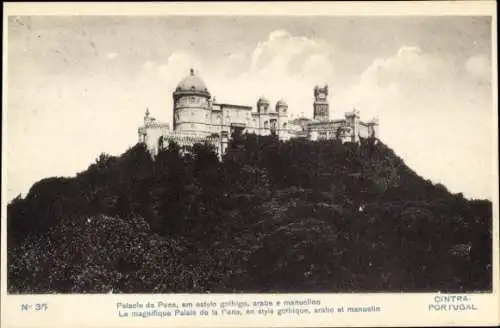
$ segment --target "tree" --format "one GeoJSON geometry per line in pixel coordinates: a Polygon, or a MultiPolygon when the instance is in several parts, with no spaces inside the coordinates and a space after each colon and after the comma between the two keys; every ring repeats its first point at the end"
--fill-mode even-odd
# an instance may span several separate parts
{"type": "Polygon", "coordinates": [[[111,290],[122,292],[184,292],[357,291],[444,291],[492,290],[492,203],[486,200],[468,200],[422,178],[412,170],[386,145],[365,140],[358,144],[327,140],[317,141],[299,140],[281,141],[271,136],[236,134],[229,146],[230,151],[220,161],[210,144],[195,144],[189,154],[183,154],[178,144],[171,142],[153,158],[143,144],[138,144],[116,158],[103,153],[84,171],[72,178],[52,177],[35,183],[25,198],[15,197],[7,207],[9,279],[9,291],[22,293],[39,292],[105,292],[111,290]]]}

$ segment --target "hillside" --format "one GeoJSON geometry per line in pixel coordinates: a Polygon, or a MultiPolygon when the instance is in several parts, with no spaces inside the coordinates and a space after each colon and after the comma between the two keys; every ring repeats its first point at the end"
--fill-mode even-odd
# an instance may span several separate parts
{"type": "Polygon", "coordinates": [[[208,147],[196,144],[191,155],[182,156],[174,143],[153,160],[142,145],[138,144],[119,157],[102,155],[85,171],[72,178],[48,178],[35,183],[25,198],[17,197],[8,206],[8,289],[10,293],[100,293],[112,291],[117,293],[220,292],[274,292],[473,291],[487,291],[492,289],[492,203],[485,200],[468,200],[420,177],[383,143],[372,140],[356,145],[330,141],[314,142],[302,140],[283,142],[270,137],[242,136],[235,136],[228,152],[221,161],[208,147]]]}

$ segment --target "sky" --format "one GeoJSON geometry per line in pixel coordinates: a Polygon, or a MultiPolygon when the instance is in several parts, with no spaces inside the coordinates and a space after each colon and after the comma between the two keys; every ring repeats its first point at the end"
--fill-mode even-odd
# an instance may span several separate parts
{"type": "Polygon", "coordinates": [[[118,156],[137,142],[137,128],[141,125],[146,107],[158,121],[172,122],[172,93],[178,82],[194,68],[217,101],[254,106],[262,94],[274,103],[280,99],[286,99],[291,115],[312,117],[313,89],[315,85],[329,84],[330,118],[340,118],[355,107],[365,120],[378,116],[380,123],[380,139],[395,151],[414,170],[426,179],[444,184],[452,193],[462,192],[467,198],[492,198],[492,190],[496,175],[493,163],[496,114],[493,110],[491,54],[491,21],[490,17],[444,16],[366,17],[294,16],[159,16],[155,17],[111,16],[10,16],[8,22],[6,112],[4,116],[4,148],[7,167],[6,178],[8,199],[26,194],[33,183],[49,176],[71,176],[86,169],[102,152],[118,156]]]}

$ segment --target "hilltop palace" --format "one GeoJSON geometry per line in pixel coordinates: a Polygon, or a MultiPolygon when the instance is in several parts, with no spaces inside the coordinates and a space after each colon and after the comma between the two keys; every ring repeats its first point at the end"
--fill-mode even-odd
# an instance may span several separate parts
{"type": "Polygon", "coordinates": [[[358,142],[361,138],[378,137],[378,119],[366,122],[360,121],[359,112],[355,109],[346,113],[342,119],[330,120],[329,115],[328,86],[314,88],[313,119],[303,117],[289,120],[287,103],[283,100],[279,100],[273,109],[268,100],[262,96],[256,103],[256,112],[250,106],[246,106],[215,102],[202,79],[201,80],[191,68],[190,74],[181,80],[173,93],[173,129],[166,123],[156,122],[147,109],[144,118],[144,125],[138,128],[139,142],[146,144],[149,151],[154,155],[161,149],[168,146],[170,141],[174,141],[183,149],[187,149],[196,143],[207,143],[213,146],[219,155],[223,154],[226,150],[231,134],[236,131],[243,133],[253,133],[257,135],[275,135],[281,140],[288,140],[292,138],[306,138],[310,140],[333,139],[339,139],[345,142],[358,142]]]}

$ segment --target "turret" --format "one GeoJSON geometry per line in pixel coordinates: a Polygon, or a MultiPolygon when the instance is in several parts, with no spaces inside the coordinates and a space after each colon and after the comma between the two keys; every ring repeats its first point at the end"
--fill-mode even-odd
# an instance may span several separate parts
{"type": "Polygon", "coordinates": [[[144,117],[144,125],[147,126],[155,122],[156,120],[156,119],[150,116],[150,112],[148,108],[147,107],[144,117]]]}
{"type": "Polygon", "coordinates": [[[280,116],[287,116],[288,114],[288,106],[286,102],[282,99],[276,103],[276,111],[279,115],[280,116]]]}
{"type": "Polygon", "coordinates": [[[352,143],[353,142],[358,142],[359,140],[359,120],[360,116],[359,114],[359,110],[352,108],[354,109],[350,112],[346,112],[345,114],[345,118],[350,128],[351,133],[350,134],[352,143]]]}
{"type": "Polygon", "coordinates": [[[329,120],[329,113],[328,90],[328,85],[326,85],[322,88],[318,87],[320,86],[315,86],[314,91],[314,102],[313,107],[314,109],[313,114],[314,120],[325,121],[329,120]]]}
{"type": "Polygon", "coordinates": [[[369,133],[370,137],[375,138],[379,138],[379,121],[378,117],[374,117],[368,122],[367,123],[367,124],[369,128],[369,133]]]}
{"type": "Polygon", "coordinates": [[[263,95],[262,97],[258,99],[257,104],[257,111],[260,113],[267,113],[269,108],[270,103],[263,95]]]}

